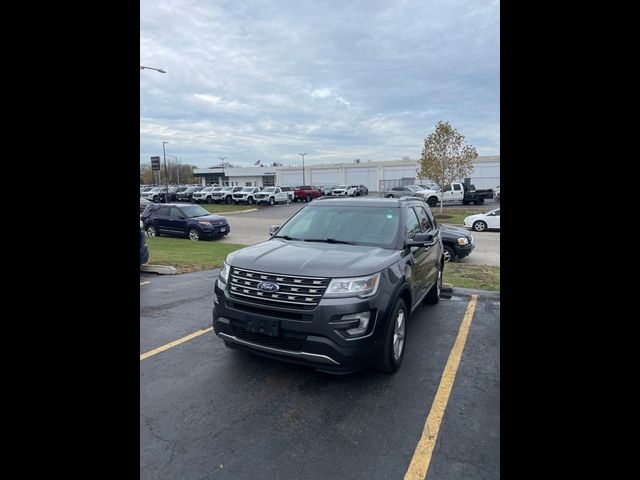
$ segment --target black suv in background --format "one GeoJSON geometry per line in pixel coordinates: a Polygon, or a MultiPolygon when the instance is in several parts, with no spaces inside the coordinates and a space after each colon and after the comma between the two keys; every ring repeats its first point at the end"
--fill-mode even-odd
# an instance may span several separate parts
{"type": "Polygon", "coordinates": [[[167,204],[163,205],[149,205],[142,214],[141,218],[145,230],[151,238],[163,234],[184,236],[194,241],[219,238],[229,234],[230,226],[225,218],[208,212],[208,211],[198,205],[186,204],[167,204]]]}
{"type": "Polygon", "coordinates": [[[193,200],[193,194],[198,191],[199,191],[198,187],[188,187],[178,192],[176,197],[178,202],[179,201],[188,202],[192,202],[193,200]]]}
{"type": "Polygon", "coordinates": [[[325,198],[303,207],[281,227],[272,227],[270,240],[233,252],[227,256],[214,287],[213,329],[227,346],[247,349],[258,354],[315,367],[322,372],[348,373],[373,364],[384,371],[394,373],[400,366],[405,354],[406,321],[423,300],[431,305],[439,302],[444,258],[439,228],[428,206],[420,199],[393,199],[325,198]]]}

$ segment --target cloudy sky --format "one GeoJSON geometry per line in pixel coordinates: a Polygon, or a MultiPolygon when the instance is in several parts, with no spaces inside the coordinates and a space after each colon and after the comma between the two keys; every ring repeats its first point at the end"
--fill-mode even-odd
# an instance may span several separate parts
{"type": "Polygon", "coordinates": [[[488,0],[141,0],[140,64],[165,69],[166,75],[152,70],[140,70],[140,162],[148,162],[151,155],[162,155],[162,141],[168,141],[167,154],[178,156],[180,162],[206,167],[220,163],[219,156],[234,164],[249,166],[258,161],[300,165],[300,153],[307,152],[305,164],[410,158],[418,159],[425,139],[439,120],[448,121],[483,155],[499,155],[499,2],[488,0]]]}

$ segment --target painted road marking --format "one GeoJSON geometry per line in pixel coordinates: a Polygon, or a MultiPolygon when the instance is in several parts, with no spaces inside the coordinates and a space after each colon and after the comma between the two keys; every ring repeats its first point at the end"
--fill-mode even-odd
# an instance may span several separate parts
{"type": "Polygon", "coordinates": [[[426,476],[442,419],[445,411],[462,355],[477,301],[477,295],[473,294],[469,302],[456,339],[451,351],[435,396],[420,439],[414,452],[413,457],[404,478],[406,480],[424,480],[426,476]]]}
{"type": "Polygon", "coordinates": [[[141,282],[140,285],[141,286],[152,283],[149,281],[144,281],[146,282],[141,282]]]}
{"type": "Polygon", "coordinates": [[[213,330],[213,327],[209,327],[195,332],[167,344],[152,350],[140,355],[140,361],[141,361],[157,354],[176,346],[188,341],[199,336],[209,332],[213,330]]]}

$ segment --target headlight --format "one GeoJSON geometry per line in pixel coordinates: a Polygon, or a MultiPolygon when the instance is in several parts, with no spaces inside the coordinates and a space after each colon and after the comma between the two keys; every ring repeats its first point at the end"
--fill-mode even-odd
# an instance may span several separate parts
{"type": "Polygon", "coordinates": [[[467,245],[469,242],[467,238],[458,238],[458,244],[462,246],[465,245],[467,245]]]}
{"type": "Polygon", "coordinates": [[[218,278],[223,280],[224,284],[228,282],[228,280],[230,269],[229,265],[225,262],[223,262],[223,265],[219,273],[219,277],[218,278]]]}
{"type": "Polygon", "coordinates": [[[198,221],[199,224],[211,226],[212,225],[211,222],[207,221],[198,221]]]}
{"type": "Polygon", "coordinates": [[[325,297],[347,297],[356,296],[363,298],[375,295],[379,286],[380,273],[376,273],[376,274],[364,277],[346,278],[342,278],[332,279],[325,293],[325,297]]]}

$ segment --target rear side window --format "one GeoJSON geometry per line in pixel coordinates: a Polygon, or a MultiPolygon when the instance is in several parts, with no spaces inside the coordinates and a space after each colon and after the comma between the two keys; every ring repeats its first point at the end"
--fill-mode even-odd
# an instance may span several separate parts
{"type": "Polygon", "coordinates": [[[169,216],[169,207],[160,207],[156,212],[156,216],[169,216]]]}

